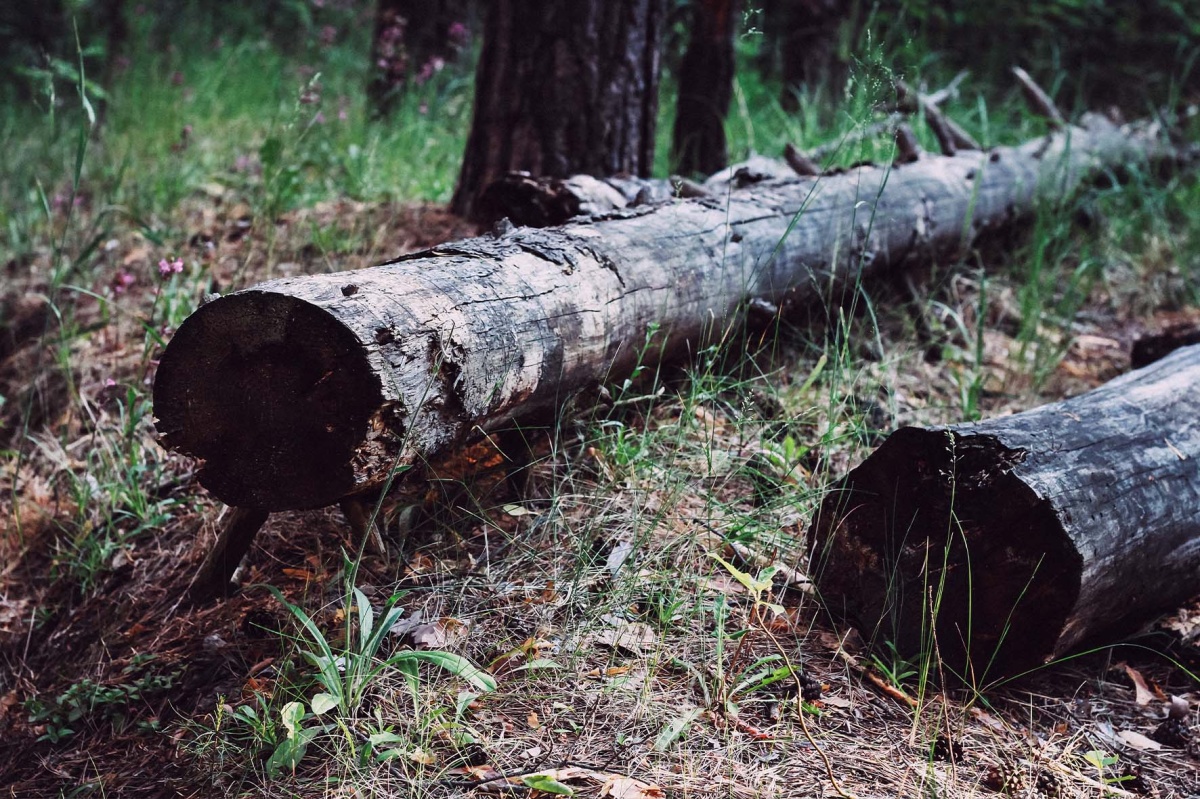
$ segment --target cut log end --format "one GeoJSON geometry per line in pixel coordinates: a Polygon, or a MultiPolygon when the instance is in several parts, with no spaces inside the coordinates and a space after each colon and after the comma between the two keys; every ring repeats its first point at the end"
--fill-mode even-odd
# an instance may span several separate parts
{"type": "Polygon", "coordinates": [[[824,502],[809,534],[811,573],[829,607],[862,625],[863,633],[879,642],[890,641],[904,654],[936,653],[950,668],[972,681],[1033,668],[1050,657],[1080,590],[1082,560],[1046,502],[1011,472],[1024,455],[988,435],[963,435],[949,431],[905,428],[892,435],[877,452],[850,473],[824,502]]]}
{"type": "Polygon", "coordinates": [[[199,482],[223,502],[238,507],[274,510],[327,506],[358,488],[352,459],[382,401],[381,387],[357,338],[328,312],[303,300],[273,292],[249,291],[203,306],[180,327],[159,366],[154,389],[157,428],[164,446],[202,460],[199,482]]]}

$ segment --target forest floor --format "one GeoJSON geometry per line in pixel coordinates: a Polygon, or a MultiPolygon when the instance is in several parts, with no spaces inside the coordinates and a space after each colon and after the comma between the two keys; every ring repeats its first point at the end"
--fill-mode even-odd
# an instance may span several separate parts
{"type": "Polygon", "coordinates": [[[6,463],[0,589],[0,781],[12,796],[362,796],[573,793],[598,797],[907,796],[1200,796],[1200,764],[1194,742],[1200,696],[1200,603],[1193,602],[1134,641],[1054,664],[1013,683],[952,688],[918,678],[925,664],[865,651],[861,635],[824,617],[803,580],[803,533],[823,490],[895,426],[1007,413],[1089,389],[1128,369],[1130,343],[1147,331],[1200,321],[1200,310],[1178,301],[1192,278],[1171,241],[1150,242],[1160,262],[1092,287],[1064,331],[1043,330],[1034,346],[1020,341],[1022,276],[954,266],[919,276],[916,287],[873,286],[869,308],[788,320],[776,335],[747,334],[737,354],[709,362],[681,362],[626,391],[619,406],[566,415],[518,482],[503,473],[500,455],[480,445],[441,467],[443,479],[389,499],[387,556],[365,555],[356,583],[377,610],[397,591],[405,614],[384,646],[448,649],[488,668],[499,687],[483,694],[452,674],[421,670],[416,691],[401,672],[386,670],[370,681],[360,708],[336,721],[309,713],[301,724],[313,737],[293,770],[268,760],[290,731],[281,713],[288,701],[310,702],[316,687],[298,620],[262,586],[273,585],[310,615],[333,643],[353,600],[347,600],[343,554],[358,548],[335,510],[275,514],[260,535],[231,598],[193,608],[180,601],[221,520],[222,509],[194,482],[191,463],[155,448],[147,397],[158,346],[203,292],[330,268],[330,258],[312,243],[312,230],[342,230],[364,245],[337,256],[337,268],[351,268],[474,232],[438,207],[332,202],[282,214],[268,231],[215,187],[185,202],[173,223],[188,250],[168,255],[134,227],[109,229],[91,285],[69,290],[74,334],[64,340],[51,313],[48,248],[6,264],[2,366],[5,426],[24,440],[6,463]],[[752,573],[768,562],[788,567],[769,592],[785,613],[761,616],[737,575],[712,553],[752,573]],[[1173,694],[1190,702],[1191,741],[1154,741],[1173,694]],[[177,254],[187,267],[160,277],[156,264],[177,254]],[[802,670],[807,701],[801,715],[792,665],[802,670]]]}
{"type": "MultiPolygon", "coordinates": [[[[207,293],[235,291],[276,276],[356,269],[477,231],[437,205],[410,200],[449,196],[469,125],[471,88],[467,66],[449,67],[409,93],[391,118],[371,121],[361,98],[371,19],[357,16],[302,42],[230,33],[223,8],[218,31],[169,23],[170,48],[146,38],[110,89],[102,131],[88,128],[85,87],[48,74],[46,108],[0,107],[0,564],[0,787],[13,797],[405,796],[788,797],[1200,796],[1200,597],[1128,642],[1068,658],[1013,681],[942,682],[933,652],[905,658],[825,615],[806,582],[805,530],[829,487],[899,425],[949,423],[1011,413],[1086,391],[1129,369],[1131,345],[1143,334],[1200,324],[1200,183],[1194,174],[1129,176],[1045,209],[1013,235],[891,282],[863,285],[850,304],[798,309],[768,332],[743,330],[724,345],[607,389],[611,403],[566,409],[517,474],[484,443],[453,455],[426,484],[399,487],[380,507],[387,553],[346,561],[360,546],[336,509],[274,514],[256,540],[231,598],[192,607],[182,598],[227,512],[195,481],[194,464],[157,446],[150,393],[161,348],[207,293]],[[354,634],[395,600],[404,611],[372,660],[354,634]],[[491,676],[402,660],[412,650],[458,654],[491,676]],[[390,659],[354,683],[355,701],[327,708],[328,684],[390,659]],[[326,643],[337,657],[323,674],[305,654],[326,643]],[[759,596],[752,578],[768,566],[783,566],[759,596]],[[1163,731],[1173,696],[1188,709],[1163,731]]],[[[780,154],[784,141],[815,147],[882,120],[894,95],[890,60],[861,53],[851,92],[803,95],[796,112],[782,110],[779,87],[741,68],[728,129],[732,154],[780,154]]],[[[966,86],[942,108],[987,146],[1024,141],[1046,130],[1009,87],[966,86]]],[[[893,158],[891,140],[847,148],[836,165],[893,158]]],[[[673,101],[664,89],[657,174],[664,174],[673,101]]]]}

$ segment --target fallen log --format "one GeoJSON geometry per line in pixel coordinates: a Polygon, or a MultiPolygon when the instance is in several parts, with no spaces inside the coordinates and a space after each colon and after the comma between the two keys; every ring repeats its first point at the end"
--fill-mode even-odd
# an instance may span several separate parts
{"type": "Polygon", "coordinates": [[[693,181],[683,178],[656,179],[631,176],[618,176],[599,178],[588,175],[576,175],[565,179],[536,177],[524,172],[511,172],[490,183],[482,190],[476,203],[476,215],[482,222],[493,222],[507,217],[515,226],[547,227],[562,224],[575,217],[599,215],[630,207],[667,201],[672,199],[705,196],[708,192],[693,181]]]}
{"type": "Polygon", "coordinates": [[[764,308],[828,298],[872,273],[959,250],[982,232],[1030,214],[1041,196],[1063,194],[1116,165],[1174,158],[1174,150],[1152,127],[1119,128],[1097,116],[1082,124],[1018,147],[926,157],[902,166],[865,166],[836,175],[765,182],[726,195],[627,209],[553,228],[525,229],[453,243],[352,273],[314,275],[274,280],[204,304],[182,324],[162,356],[154,387],[155,421],[164,446],[200,459],[199,481],[226,504],[272,511],[325,506],[384,485],[398,469],[412,467],[469,439],[483,437],[530,413],[561,405],[572,393],[719,338],[752,302],[764,308]]]}
{"type": "Polygon", "coordinates": [[[974,684],[1025,671],[1091,643],[1111,643],[1200,592],[1200,347],[1195,345],[1083,395],[1012,416],[946,427],[900,429],[830,491],[809,531],[810,575],[828,607],[857,621],[863,634],[879,643],[890,641],[906,656],[931,651],[974,684]]]}

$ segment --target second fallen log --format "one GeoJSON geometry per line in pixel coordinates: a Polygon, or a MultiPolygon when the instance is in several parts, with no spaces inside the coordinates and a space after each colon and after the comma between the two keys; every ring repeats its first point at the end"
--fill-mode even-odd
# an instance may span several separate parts
{"type": "Polygon", "coordinates": [[[1030,669],[1088,643],[1111,643],[1200,592],[1200,347],[1195,345],[1074,399],[975,424],[900,429],[829,493],[810,531],[810,574],[830,608],[855,620],[866,637],[894,644],[904,656],[933,652],[975,684],[1030,669]]]}
{"type": "Polygon", "coordinates": [[[712,197],[627,209],[553,228],[512,230],[502,235],[456,242],[358,272],[283,278],[210,302],[184,321],[161,357],[154,388],[154,409],[163,445],[201,459],[200,482],[228,505],[273,510],[324,506],[383,485],[397,467],[415,466],[464,442],[503,429],[522,416],[559,406],[571,395],[598,382],[624,378],[635,368],[718,339],[752,302],[765,307],[841,297],[841,290],[874,273],[959,250],[981,233],[1032,213],[1040,197],[1069,192],[1112,167],[1176,157],[1165,137],[1147,127],[1123,129],[1094,116],[1087,123],[1017,147],[923,158],[902,166],[864,166],[836,175],[773,181],[712,197]]]}

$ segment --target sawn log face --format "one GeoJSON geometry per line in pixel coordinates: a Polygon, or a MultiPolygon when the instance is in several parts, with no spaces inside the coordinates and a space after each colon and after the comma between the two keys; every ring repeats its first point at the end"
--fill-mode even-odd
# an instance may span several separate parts
{"type": "Polygon", "coordinates": [[[827,497],[810,531],[811,574],[830,606],[844,611],[879,641],[891,640],[905,653],[936,650],[946,663],[969,669],[974,680],[1017,673],[1094,641],[1113,640],[1191,598],[1200,585],[1200,348],[1196,345],[1079,397],[1013,416],[943,428],[898,430],[827,497]]]}
{"type": "Polygon", "coordinates": [[[1127,133],[1099,120],[1016,148],[926,158],[898,168],[866,166],[837,175],[769,182],[723,196],[629,209],[556,227],[462,241],[357,272],[279,279],[205,304],[185,321],[163,355],[155,386],[155,412],[164,445],[203,460],[200,481],[228,504],[272,510],[321,506],[382,484],[395,467],[412,465],[605,380],[623,378],[637,364],[683,353],[734,323],[748,300],[830,300],[869,273],[957,250],[983,230],[1030,213],[1039,196],[1069,191],[1104,168],[1170,152],[1153,137],[1127,133]]]}

